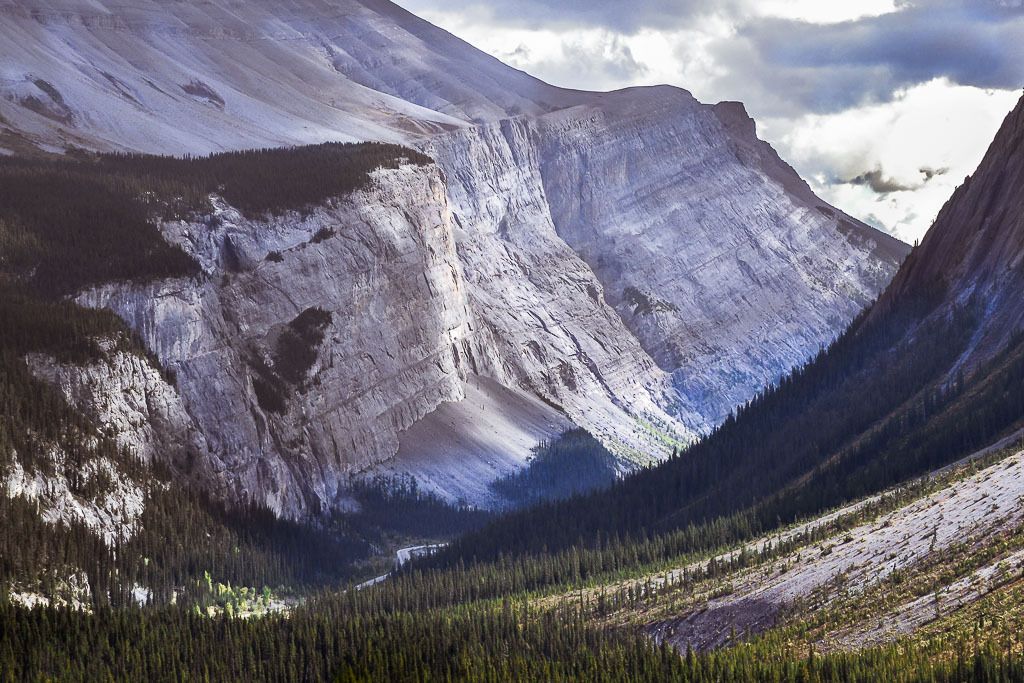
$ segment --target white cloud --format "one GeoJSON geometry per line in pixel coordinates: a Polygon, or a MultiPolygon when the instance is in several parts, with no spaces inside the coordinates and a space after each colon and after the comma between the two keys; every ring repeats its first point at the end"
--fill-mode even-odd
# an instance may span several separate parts
{"type": "Polygon", "coordinates": [[[471,11],[467,14],[444,11],[423,10],[420,16],[507,63],[552,84],[568,88],[592,90],[610,90],[634,85],[666,82],[664,78],[678,75],[676,71],[652,72],[650,53],[636,36],[627,36],[604,29],[591,27],[559,30],[493,26],[471,11]],[[639,45],[646,57],[641,58],[634,52],[639,45]]]}
{"type": "Polygon", "coordinates": [[[825,199],[856,216],[874,221],[908,242],[920,238],[954,188],[976,168],[1005,115],[1020,96],[1017,91],[987,90],[953,84],[943,78],[898,92],[892,102],[859,107],[831,115],[810,114],[791,120],[767,121],[767,133],[782,154],[825,199]],[[910,189],[880,194],[867,185],[844,182],[877,170],[887,181],[910,189]]]}
{"type": "Polygon", "coordinates": [[[840,2],[833,0],[761,0],[761,2],[752,3],[751,10],[761,16],[782,18],[822,24],[844,22],[893,12],[898,9],[895,0],[858,0],[858,2],[840,2]]]}

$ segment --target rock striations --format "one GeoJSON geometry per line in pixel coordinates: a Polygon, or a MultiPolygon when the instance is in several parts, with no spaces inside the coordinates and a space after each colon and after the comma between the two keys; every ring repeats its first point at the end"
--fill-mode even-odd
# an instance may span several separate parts
{"type": "Polygon", "coordinates": [[[141,334],[145,342],[176,375],[183,401],[206,438],[222,482],[235,496],[258,499],[280,511],[294,512],[332,503],[350,474],[395,454],[398,434],[444,402],[462,400],[465,367],[491,363],[473,327],[438,168],[406,165],[395,171],[377,171],[371,188],[304,216],[296,214],[252,222],[222,202],[205,223],[165,223],[166,238],[194,254],[206,273],[197,280],[177,280],[142,286],[111,284],[81,293],[79,302],[113,309],[141,334]]]}
{"type": "MultiPolygon", "coordinates": [[[[249,220],[223,201],[202,221],[164,223],[161,230],[202,264],[202,277],[149,284],[112,283],[80,293],[79,302],[116,310],[175,375],[189,439],[202,452],[217,488],[232,497],[253,498],[293,517],[341,504],[349,477],[371,472],[410,473],[441,495],[487,505],[489,481],[524,464],[532,445],[574,423],[586,427],[622,458],[623,468],[656,459],[718,423],[730,410],[825,345],[884,287],[907,251],[905,246],[826,205],[756,134],[754,124],[738,102],[704,106],[685,91],[667,86],[590,94],[554,88],[505,65],[384,0],[322,0],[113,4],[102,0],[0,1],[0,147],[16,152],[85,148],[180,154],[329,140],[391,140],[425,150],[437,164],[377,172],[370,187],[303,214],[249,220]]],[[[71,398],[78,379],[55,377],[71,398]]],[[[157,437],[138,430],[140,445],[157,437]]]]}
{"type": "Polygon", "coordinates": [[[517,249],[557,253],[548,243],[567,244],[599,279],[604,298],[659,367],[670,376],[679,395],[673,411],[692,433],[707,430],[755,392],[816,352],[886,285],[907,250],[903,244],[864,225],[825,204],[755,135],[753,123],[738,104],[726,110],[699,104],[688,92],[670,87],[632,89],[601,95],[594,102],[530,119],[519,118],[434,138],[426,148],[448,172],[453,206],[463,222],[486,226],[473,236],[494,234],[517,249]]]}

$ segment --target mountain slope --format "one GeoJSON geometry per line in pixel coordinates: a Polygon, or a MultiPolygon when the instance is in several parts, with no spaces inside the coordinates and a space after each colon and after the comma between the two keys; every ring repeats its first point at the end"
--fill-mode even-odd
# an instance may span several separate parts
{"type": "MultiPolygon", "coordinates": [[[[478,244],[482,258],[467,249],[463,258],[467,273],[487,269],[511,249],[535,264],[564,242],[585,262],[600,283],[602,302],[613,308],[656,365],[671,378],[674,411],[690,433],[702,433],[721,421],[731,409],[814,353],[883,288],[906,251],[905,245],[825,205],[754,133],[752,120],[743,128],[722,125],[716,107],[703,106],[682,89],[662,87],[629,89],[595,96],[594,102],[530,119],[518,118],[434,137],[422,146],[446,171],[453,211],[467,230],[466,243],[478,244]],[[751,162],[748,148],[762,155],[751,162]]],[[[508,298],[509,286],[503,282],[491,292],[506,304],[481,307],[506,337],[517,338],[513,323],[499,318],[516,315],[520,304],[508,298]]],[[[479,279],[482,289],[501,279],[493,273],[479,279]]],[[[545,336],[536,330],[522,344],[545,336]]]]}
{"type": "Polygon", "coordinates": [[[1012,335],[1024,328],[1024,300],[1020,295],[1024,281],[1024,202],[1020,201],[1024,187],[1024,107],[1019,105],[1004,121],[978,169],[957,189],[937,217],[933,227],[907,261],[880,302],[878,315],[907,298],[932,298],[943,295],[945,303],[977,301],[985,307],[985,323],[978,337],[973,340],[969,365],[988,359],[1003,348],[1012,335]]]}
{"type": "Polygon", "coordinates": [[[542,174],[557,233],[587,261],[604,285],[605,296],[660,367],[671,373],[686,408],[701,415],[700,432],[719,424],[734,407],[811,356],[884,287],[906,251],[903,244],[827,206],[756,135],[753,123],[739,105],[736,115],[745,119],[744,126],[723,125],[721,107],[701,105],[687,92],[665,87],[632,89],[604,96],[600,102],[541,117],[543,148],[542,174]],[[758,159],[749,159],[747,149],[757,149],[758,159]]]}
{"type": "Polygon", "coordinates": [[[583,97],[552,87],[507,66],[390,3],[376,0],[304,0],[295,4],[259,0],[241,5],[229,1],[166,3],[144,0],[129,4],[75,0],[36,0],[0,4],[4,70],[0,87],[5,122],[27,141],[47,147],[73,145],[106,150],[121,149],[172,154],[333,140],[405,140],[459,126],[519,114],[539,114],[583,97]]]}
{"type": "Polygon", "coordinates": [[[357,473],[410,473],[432,489],[485,505],[489,480],[525,464],[529,439],[549,437],[571,422],[587,428],[619,456],[623,470],[659,459],[722,421],[731,409],[827,344],[894,273],[906,247],[823,204],[757,134],[740,105],[703,106],[681,89],[662,87],[593,94],[556,89],[515,70],[385,1],[112,3],[77,0],[35,0],[1,5],[3,69],[1,143],[14,150],[84,148],[185,153],[339,139],[401,140],[431,155],[438,167],[415,178],[385,173],[349,204],[326,201],[310,216],[241,216],[226,198],[210,213],[161,223],[161,233],[203,264],[201,278],[139,286],[119,281],[79,293],[79,301],[121,313],[166,366],[178,372],[183,402],[203,431],[213,462],[235,480],[226,487],[293,513],[335,504],[340,482],[357,473]],[[296,317],[314,307],[333,313],[320,352],[330,363],[314,372],[348,378],[329,385],[333,398],[305,401],[300,412],[261,416],[245,350],[269,348],[296,317]],[[457,486],[429,463],[452,445],[447,433],[473,431],[471,415],[511,407],[533,416],[505,445],[472,438],[449,454],[478,476],[457,486]],[[475,377],[498,383],[494,390],[474,391],[475,377]],[[344,240],[312,240],[321,229],[344,240]]]}

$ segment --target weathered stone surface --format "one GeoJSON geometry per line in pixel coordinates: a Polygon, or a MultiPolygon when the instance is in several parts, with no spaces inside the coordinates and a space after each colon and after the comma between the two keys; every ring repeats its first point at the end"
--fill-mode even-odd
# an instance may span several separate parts
{"type": "Polygon", "coordinates": [[[434,167],[409,167],[376,173],[372,187],[308,214],[250,221],[222,203],[209,222],[167,224],[166,236],[197,256],[206,273],[200,278],[139,286],[112,284],[82,293],[79,302],[114,309],[138,331],[163,364],[175,372],[184,403],[206,439],[214,459],[224,464],[234,497],[256,499],[285,514],[299,514],[332,502],[351,473],[393,455],[398,447],[397,434],[444,402],[463,398],[462,375],[476,344],[439,171],[434,167]],[[296,316],[314,307],[331,314],[313,364],[299,383],[284,381],[274,369],[281,332],[296,316]],[[268,371],[286,405],[282,414],[267,408],[257,397],[255,386],[268,371]],[[280,260],[265,258],[272,252],[280,252],[280,260]]]}
{"type": "MultiPolygon", "coordinates": [[[[609,349],[582,349],[602,370],[601,377],[631,410],[684,435],[705,431],[723,419],[729,411],[828,343],[889,281],[907,250],[905,245],[842,214],[818,199],[766,143],[759,141],[741,106],[707,107],[676,87],[636,88],[604,95],[598,101],[534,118],[518,118],[433,138],[426,148],[446,170],[453,209],[466,233],[463,255],[467,277],[494,299],[482,307],[505,339],[520,339],[519,345],[552,343],[551,324],[521,315],[521,289],[533,282],[555,295],[572,315],[559,317],[573,338],[612,344],[609,349]],[[607,321],[610,304],[647,354],[624,340],[619,321],[607,321]],[[671,376],[675,389],[665,393],[658,368],[671,376]],[[671,417],[646,405],[648,396],[671,417]],[[648,353],[659,368],[647,367],[648,353]],[[615,382],[638,386],[626,390],[615,382]],[[558,290],[571,284],[573,293],[558,290]]],[[[573,356],[571,345],[552,357],[573,356]]]]}
{"type": "Polygon", "coordinates": [[[508,384],[522,386],[560,406],[573,421],[590,430],[621,455],[640,462],[668,454],[675,440],[685,440],[695,434],[672,409],[674,392],[666,374],[658,368],[604,298],[603,289],[590,267],[559,237],[553,224],[538,165],[534,123],[530,120],[514,119],[437,139],[426,148],[446,171],[451,206],[460,227],[457,236],[472,307],[492,336],[500,363],[494,374],[508,384]]]}
{"type": "Polygon", "coordinates": [[[186,411],[179,395],[147,358],[120,350],[113,341],[105,340],[103,346],[106,358],[83,365],[60,362],[41,354],[33,354],[27,360],[34,375],[56,387],[68,402],[89,417],[96,428],[128,453],[146,463],[161,461],[188,472],[201,468],[198,473],[209,474],[217,465],[206,457],[208,450],[205,438],[186,411]]]}

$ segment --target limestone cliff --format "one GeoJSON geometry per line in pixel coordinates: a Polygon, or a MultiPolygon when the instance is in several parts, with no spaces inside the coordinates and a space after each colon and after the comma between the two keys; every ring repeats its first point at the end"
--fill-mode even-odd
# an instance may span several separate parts
{"type": "Polygon", "coordinates": [[[80,303],[111,308],[128,321],[176,378],[184,404],[201,432],[234,497],[258,500],[291,515],[332,504],[350,474],[389,457],[398,449],[397,434],[444,402],[462,399],[465,367],[487,361],[472,324],[440,174],[436,167],[405,166],[395,171],[378,171],[370,188],[302,215],[250,220],[222,202],[204,222],[176,222],[163,225],[167,238],[195,256],[204,269],[203,277],[141,286],[116,283],[81,293],[80,303]],[[304,331],[293,324],[311,310],[318,317],[304,331]]]}
{"type": "Polygon", "coordinates": [[[135,401],[111,402],[108,413],[86,405],[130,386],[134,369],[100,387],[88,377],[54,377],[64,388],[94,386],[74,397],[94,419],[147,444],[169,429],[201,457],[216,488],[232,498],[255,499],[291,516],[341,504],[349,477],[378,472],[410,473],[444,496],[488,505],[488,482],[523,465],[533,444],[578,423],[620,455],[623,469],[659,458],[718,423],[730,410],[826,344],[888,283],[907,247],[824,204],[765,142],[740,104],[702,105],[684,90],[664,86],[594,94],[555,88],[506,65],[384,0],[109,2],[102,0],[1,1],[0,148],[15,152],[62,151],[74,147],[179,154],[333,140],[395,140],[429,153],[437,165],[377,172],[371,187],[302,212],[254,220],[218,198],[209,216],[161,225],[164,235],[201,263],[201,277],[138,285],[111,283],[79,293],[82,304],[110,308],[124,318],[176,380],[185,421],[146,429],[135,401]]]}
{"type": "MultiPolygon", "coordinates": [[[[579,352],[596,359],[612,389],[649,421],[686,436],[702,432],[720,422],[730,410],[826,345],[889,281],[907,250],[906,246],[824,204],[754,133],[753,124],[738,126],[735,106],[726,120],[719,108],[702,105],[684,90],[665,87],[632,89],[603,95],[597,101],[535,118],[518,118],[433,138],[425,148],[448,173],[452,206],[464,230],[466,271],[492,299],[483,308],[504,339],[521,339],[520,345],[555,342],[549,322],[521,315],[522,287],[554,270],[542,288],[579,307],[564,319],[605,339],[620,340],[622,323],[639,342],[607,349],[582,348],[579,352]],[[664,374],[671,375],[672,391],[663,390],[664,374]],[[649,356],[657,366],[630,363],[649,356]],[[609,306],[621,320],[608,321],[609,306]],[[603,350],[620,360],[609,364],[603,350]],[[568,285],[578,295],[558,289],[568,285]]],[[[593,344],[593,336],[574,330],[571,337],[593,344]]],[[[559,358],[578,353],[572,344],[560,349],[559,358]]]]}

